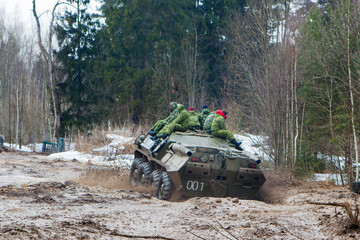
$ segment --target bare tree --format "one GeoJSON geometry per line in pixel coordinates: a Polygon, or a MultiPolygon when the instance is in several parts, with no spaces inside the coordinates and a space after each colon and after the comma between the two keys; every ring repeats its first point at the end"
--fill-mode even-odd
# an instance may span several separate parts
{"type": "Polygon", "coordinates": [[[187,35],[183,42],[182,52],[185,67],[184,71],[186,82],[186,91],[188,95],[188,105],[193,107],[198,106],[205,101],[205,97],[203,92],[201,92],[201,89],[204,89],[204,83],[205,71],[204,71],[206,63],[201,56],[199,46],[203,39],[203,34],[199,33],[196,21],[194,16],[193,21],[193,31],[187,33],[187,35]]]}
{"type": "Polygon", "coordinates": [[[347,5],[347,61],[348,79],[349,93],[350,97],[351,111],[351,121],[353,138],[355,151],[356,171],[356,176],[355,178],[357,182],[359,179],[359,158],[358,147],[356,131],[355,122],[355,111],[354,102],[353,91],[352,76],[350,62],[350,0],[348,0],[347,5]]]}
{"type": "Polygon", "coordinates": [[[272,153],[276,165],[280,164],[281,158],[282,146],[281,142],[282,137],[283,121],[286,105],[282,104],[285,100],[286,86],[286,82],[283,82],[284,78],[275,63],[279,61],[278,56],[279,52],[277,48],[271,47],[270,40],[270,36],[268,35],[271,4],[267,4],[265,1],[249,2],[249,7],[244,15],[236,15],[234,23],[234,28],[233,55],[229,62],[229,70],[232,76],[227,82],[227,92],[231,92],[232,102],[235,102],[233,109],[243,106],[244,121],[248,121],[253,123],[256,129],[252,129],[269,136],[272,153]]]}
{"type": "Polygon", "coordinates": [[[235,16],[232,30],[233,36],[232,52],[229,59],[229,70],[225,87],[227,93],[228,102],[232,102],[232,111],[240,111],[243,126],[248,127],[247,131],[251,131],[268,136],[269,153],[273,158],[276,167],[287,166],[294,168],[296,162],[300,123],[299,115],[300,103],[297,94],[298,80],[297,65],[298,51],[296,41],[296,33],[301,19],[289,17],[289,1],[285,1],[283,5],[279,5],[276,1],[250,1],[246,11],[235,16]]]}
{"type": "Polygon", "coordinates": [[[53,106],[54,118],[54,122],[53,126],[55,131],[55,136],[51,136],[57,138],[61,136],[59,136],[61,124],[60,118],[61,110],[60,100],[56,86],[56,79],[54,67],[55,67],[55,62],[53,54],[53,48],[54,24],[55,14],[57,7],[61,4],[59,0],[55,5],[51,13],[51,18],[49,26],[48,39],[48,48],[46,49],[43,43],[42,39],[41,30],[41,26],[39,16],[36,11],[36,0],[33,0],[33,14],[35,18],[37,28],[37,32],[38,44],[40,48],[42,55],[47,67],[49,74],[50,81],[53,106]]]}

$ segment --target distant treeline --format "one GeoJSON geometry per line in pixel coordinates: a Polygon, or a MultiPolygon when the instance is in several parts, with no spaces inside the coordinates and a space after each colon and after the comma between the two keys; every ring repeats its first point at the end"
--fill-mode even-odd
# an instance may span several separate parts
{"type": "Polygon", "coordinates": [[[0,132],[16,142],[64,136],[71,130],[87,130],[95,126],[128,123],[148,126],[169,114],[169,102],[176,101],[200,111],[202,105],[206,104],[213,110],[226,108],[229,113],[227,127],[235,131],[244,131],[268,136],[269,148],[265,150],[272,156],[276,166],[286,166],[295,171],[317,171],[328,170],[352,172],[351,163],[358,158],[359,111],[360,37],[360,0],[291,1],[266,0],[198,0],[103,0],[98,15],[89,10],[89,0],[68,0],[55,7],[53,31],[56,48],[48,49],[51,33],[40,32],[43,47],[40,52],[34,42],[26,41],[20,26],[5,26],[4,19],[0,19],[0,95],[1,119],[0,132]],[[344,156],[349,169],[341,169],[336,156],[344,156]],[[330,164],[317,158],[321,156],[335,156],[335,160],[330,164]]]}

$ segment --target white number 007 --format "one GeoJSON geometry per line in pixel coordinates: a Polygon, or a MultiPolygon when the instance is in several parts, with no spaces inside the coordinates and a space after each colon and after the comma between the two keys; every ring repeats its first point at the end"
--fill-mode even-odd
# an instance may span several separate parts
{"type": "Polygon", "coordinates": [[[204,182],[200,182],[200,183],[197,181],[188,180],[186,187],[187,187],[187,190],[197,191],[199,189],[201,191],[203,191],[204,186],[204,182]]]}

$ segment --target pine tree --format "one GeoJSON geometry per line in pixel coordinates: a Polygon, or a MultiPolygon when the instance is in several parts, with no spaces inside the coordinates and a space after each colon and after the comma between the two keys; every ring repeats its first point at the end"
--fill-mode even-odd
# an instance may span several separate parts
{"type": "Polygon", "coordinates": [[[61,96],[64,107],[62,115],[63,129],[70,126],[75,126],[79,128],[85,128],[94,123],[99,123],[106,120],[111,109],[107,107],[111,100],[111,91],[101,73],[103,72],[104,50],[104,38],[100,30],[100,22],[96,15],[91,14],[86,10],[90,0],[68,0],[68,4],[72,6],[68,8],[60,18],[55,29],[60,46],[59,50],[56,55],[57,59],[60,63],[60,71],[58,79],[58,85],[61,90],[61,96]]]}

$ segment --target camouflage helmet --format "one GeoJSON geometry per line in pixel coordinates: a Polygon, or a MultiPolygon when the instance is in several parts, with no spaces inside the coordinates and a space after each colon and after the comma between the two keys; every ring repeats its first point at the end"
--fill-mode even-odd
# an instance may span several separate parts
{"type": "Polygon", "coordinates": [[[177,104],[177,107],[180,113],[182,110],[185,110],[185,106],[181,104],[177,104]]]}
{"type": "Polygon", "coordinates": [[[171,109],[174,110],[176,109],[178,105],[177,102],[171,102],[170,105],[171,109]]]}

